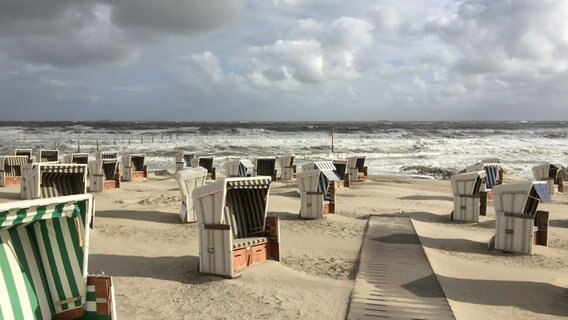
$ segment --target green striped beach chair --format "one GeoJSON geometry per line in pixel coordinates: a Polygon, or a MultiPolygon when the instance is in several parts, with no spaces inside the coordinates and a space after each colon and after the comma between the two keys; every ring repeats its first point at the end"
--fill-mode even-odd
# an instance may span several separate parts
{"type": "Polygon", "coordinates": [[[0,204],[0,319],[114,319],[116,315],[114,304],[114,291],[111,278],[106,276],[88,276],[89,225],[93,214],[93,196],[88,194],[52,198],[20,201],[0,204]]]}
{"type": "Polygon", "coordinates": [[[195,189],[193,193],[193,201],[199,225],[199,268],[200,272],[232,278],[239,276],[241,271],[249,266],[257,264],[269,259],[280,261],[280,237],[278,217],[267,217],[267,207],[271,181],[270,177],[262,176],[245,178],[227,178],[195,189]]]}
{"type": "Polygon", "coordinates": [[[0,159],[0,187],[6,187],[12,185],[20,184],[22,175],[21,171],[21,167],[29,162],[29,158],[26,156],[2,156],[0,159]]]}

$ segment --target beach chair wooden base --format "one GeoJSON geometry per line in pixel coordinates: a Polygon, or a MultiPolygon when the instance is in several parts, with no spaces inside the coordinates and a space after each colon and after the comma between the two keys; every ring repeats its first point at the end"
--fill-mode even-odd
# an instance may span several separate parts
{"type": "Polygon", "coordinates": [[[549,212],[545,211],[537,211],[535,218],[535,223],[538,229],[535,233],[535,245],[548,246],[548,240],[549,218],[549,212]]]}
{"type": "Polygon", "coordinates": [[[7,187],[13,185],[20,185],[21,183],[21,177],[6,177],[2,180],[4,181],[0,181],[0,186],[3,187],[7,187]]]}
{"type": "Polygon", "coordinates": [[[103,188],[103,190],[117,189],[120,188],[120,184],[119,181],[115,180],[107,180],[109,181],[104,181],[103,188]]]}
{"type": "Polygon", "coordinates": [[[334,181],[335,190],[336,189],[344,188],[345,186],[345,184],[343,180],[338,180],[334,181]]]}
{"type": "Polygon", "coordinates": [[[132,179],[134,180],[138,180],[142,179],[147,178],[147,171],[134,171],[132,174],[132,179]]]}

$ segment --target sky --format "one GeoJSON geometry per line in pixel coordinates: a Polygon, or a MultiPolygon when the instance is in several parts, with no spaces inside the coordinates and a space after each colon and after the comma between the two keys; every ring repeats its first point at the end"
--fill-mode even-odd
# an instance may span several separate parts
{"type": "Polygon", "coordinates": [[[0,0],[0,120],[44,120],[271,121],[480,120],[568,120],[568,0],[466,0],[460,1],[426,0],[405,1],[391,0],[107,0],[0,0]]]}

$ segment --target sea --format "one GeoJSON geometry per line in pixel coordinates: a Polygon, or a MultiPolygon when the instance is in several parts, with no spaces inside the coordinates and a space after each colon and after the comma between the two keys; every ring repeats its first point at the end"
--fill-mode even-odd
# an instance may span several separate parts
{"type": "Polygon", "coordinates": [[[12,154],[14,148],[50,149],[57,148],[61,156],[74,152],[89,152],[93,160],[97,151],[117,151],[121,154],[134,153],[144,153],[149,170],[175,170],[174,155],[180,151],[194,152],[199,156],[214,156],[217,170],[222,170],[225,162],[235,159],[253,159],[260,156],[295,155],[295,162],[299,167],[306,162],[346,158],[357,155],[365,156],[369,174],[402,177],[447,178],[447,174],[461,171],[467,166],[488,158],[500,158],[505,171],[532,180],[532,167],[543,162],[556,163],[566,165],[568,161],[568,122],[561,121],[543,122],[521,121],[493,122],[402,122],[380,121],[358,122],[128,122],[99,121],[95,122],[0,122],[0,155],[12,154]]]}

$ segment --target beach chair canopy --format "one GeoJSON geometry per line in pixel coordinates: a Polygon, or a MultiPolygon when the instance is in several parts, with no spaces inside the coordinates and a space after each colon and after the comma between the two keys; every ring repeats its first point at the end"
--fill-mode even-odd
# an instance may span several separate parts
{"type": "Polygon", "coordinates": [[[557,179],[558,175],[562,170],[562,165],[545,162],[546,163],[543,163],[533,167],[532,169],[536,180],[557,179]]]}
{"type": "Polygon", "coordinates": [[[240,160],[236,160],[225,163],[225,167],[227,171],[228,176],[233,177],[246,177],[254,173],[254,164],[250,160],[246,159],[242,159],[240,160]]]}
{"type": "Polygon", "coordinates": [[[493,188],[493,200],[496,213],[535,215],[539,202],[546,202],[551,200],[550,195],[546,183],[542,182],[528,182],[521,182],[498,185],[493,188]]]}
{"type": "Polygon", "coordinates": [[[114,180],[115,176],[118,172],[118,159],[100,159],[102,160],[97,160],[89,162],[89,172],[94,175],[104,175],[104,180],[114,180]]]}
{"type": "Polygon", "coordinates": [[[125,165],[130,165],[133,169],[135,171],[142,171],[144,170],[145,162],[145,154],[130,154],[126,156],[126,160],[125,165]]]}
{"type": "Polygon", "coordinates": [[[21,186],[21,197],[27,199],[46,198],[79,194],[86,194],[86,177],[87,165],[79,164],[63,164],[43,163],[25,164],[22,172],[24,180],[21,186]]]}
{"type": "Polygon", "coordinates": [[[64,157],[65,163],[85,164],[88,164],[89,162],[89,153],[74,153],[67,155],[64,157]]]}
{"type": "Polygon", "coordinates": [[[332,162],[336,169],[335,170],[336,173],[338,177],[342,180],[344,180],[345,175],[347,168],[347,160],[345,159],[334,159],[332,162]]]}
{"type": "Polygon", "coordinates": [[[364,156],[355,156],[353,157],[348,157],[347,159],[349,168],[355,168],[355,166],[358,170],[358,172],[363,172],[364,170],[364,166],[366,157],[364,156]]]}
{"type": "Polygon", "coordinates": [[[466,172],[472,172],[485,171],[486,175],[486,187],[490,189],[496,184],[499,177],[499,171],[501,168],[501,164],[497,162],[483,162],[490,160],[499,160],[497,159],[487,159],[479,163],[474,164],[470,166],[466,167],[466,172]]]}
{"type": "Polygon", "coordinates": [[[255,159],[255,161],[253,165],[256,171],[256,175],[259,176],[273,176],[276,169],[276,157],[260,157],[255,159]]]}
{"type": "Polygon", "coordinates": [[[299,191],[301,192],[320,192],[324,194],[324,199],[329,199],[329,191],[330,183],[339,179],[335,173],[331,170],[326,170],[314,169],[316,170],[303,171],[297,175],[299,191]]]}
{"type": "Polygon", "coordinates": [[[20,201],[0,204],[0,319],[74,319],[68,316],[79,308],[86,308],[85,317],[96,316],[96,305],[88,292],[87,283],[88,250],[89,246],[89,227],[92,211],[92,194],[77,195],[45,199],[20,201]]]}
{"type": "Polygon", "coordinates": [[[474,195],[479,194],[480,191],[485,191],[485,187],[484,180],[486,177],[485,171],[479,171],[475,172],[471,172],[460,174],[455,175],[450,178],[451,188],[452,186],[452,192],[454,196],[467,195],[474,195]]]}
{"type": "Polygon", "coordinates": [[[0,171],[3,171],[7,177],[17,177],[21,176],[21,166],[28,163],[29,158],[26,156],[4,156],[0,158],[0,171]]]}
{"type": "Polygon", "coordinates": [[[28,160],[31,160],[32,158],[32,149],[15,149],[14,151],[14,155],[19,156],[24,156],[28,157],[28,160]]]}
{"type": "Polygon", "coordinates": [[[97,160],[106,159],[114,159],[118,160],[118,152],[114,151],[100,151],[97,155],[97,160]]]}
{"type": "Polygon", "coordinates": [[[263,176],[261,177],[237,178],[227,178],[198,188],[193,191],[193,199],[199,224],[229,224],[234,238],[245,238],[263,234],[265,230],[265,224],[267,213],[267,205],[271,181],[270,177],[263,176]]]}
{"type": "Polygon", "coordinates": [[[212,156],[204,156],[202,157],[198,157],[196,166],[199,166],[204,168],[207,169],[208,173],[211,173],[213,170],[214,157],[212,156]]]}
{"type": "Polygon", "coordinates": [[[36,158],[36,162],[58,162],[59,160],[59,150],[39,150],[36,158]]]}

